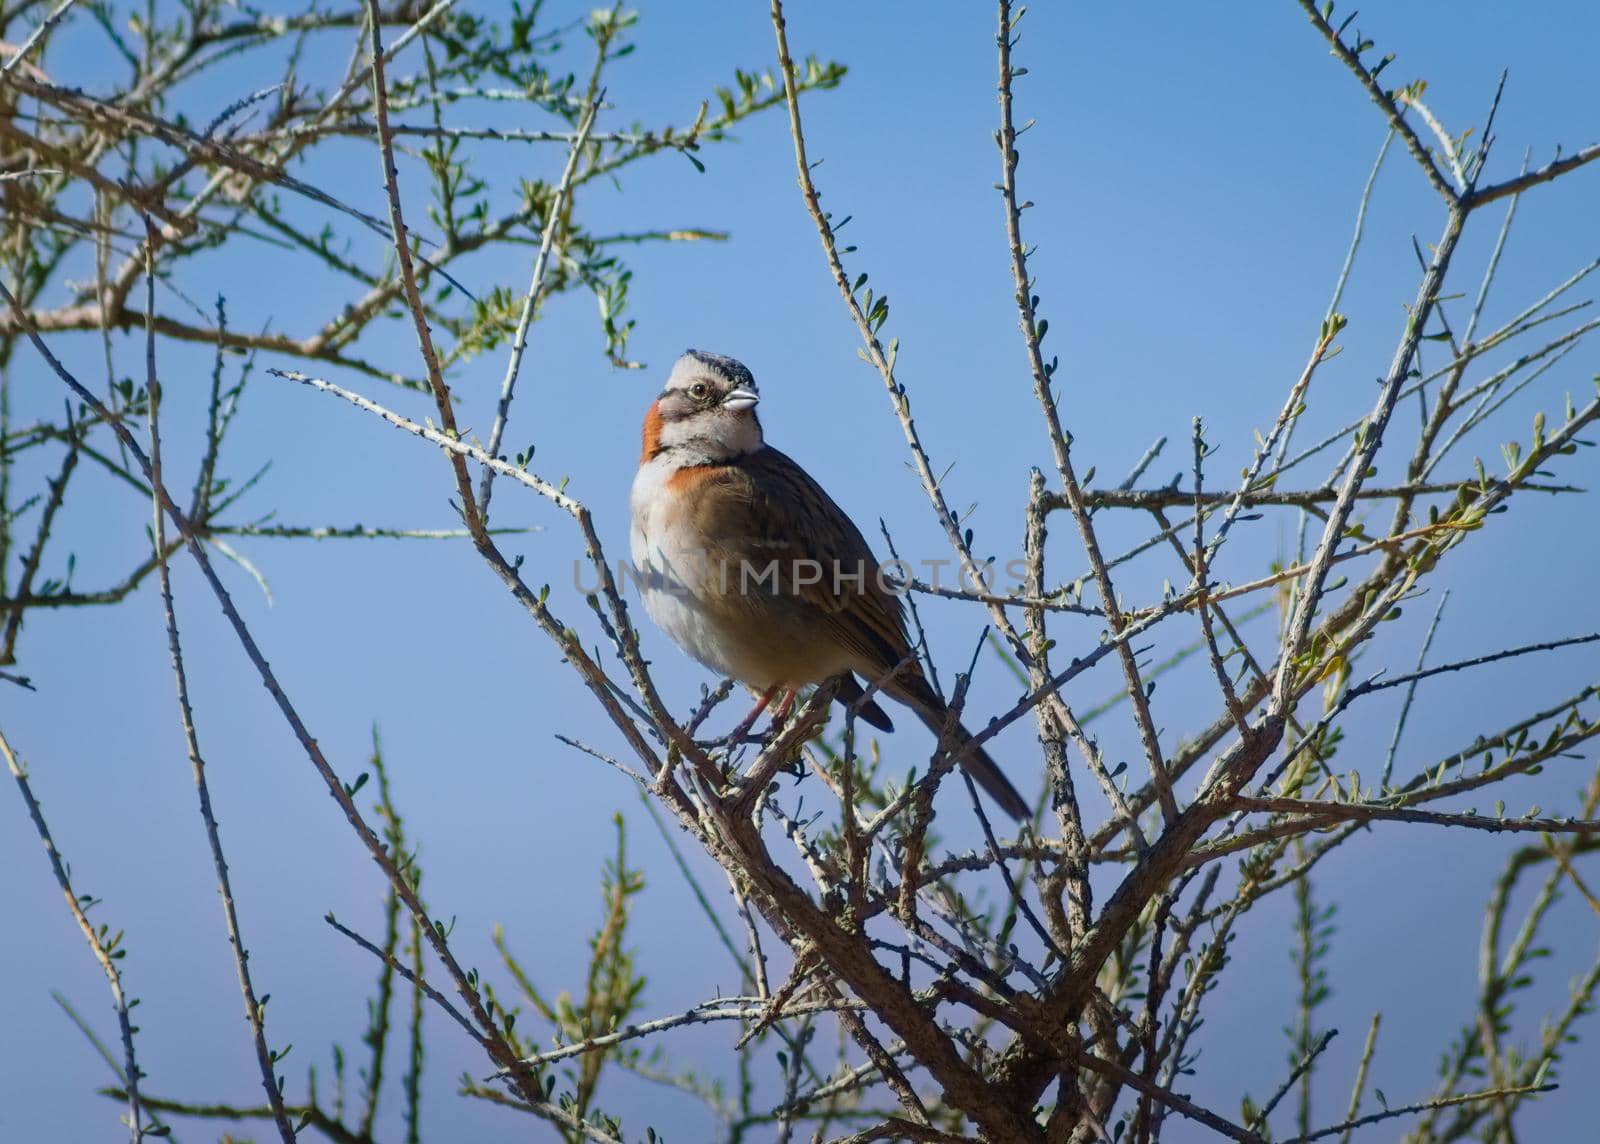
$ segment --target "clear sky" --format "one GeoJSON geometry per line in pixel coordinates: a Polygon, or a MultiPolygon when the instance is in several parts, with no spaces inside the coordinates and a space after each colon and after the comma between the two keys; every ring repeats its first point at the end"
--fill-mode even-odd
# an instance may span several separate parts
{"type": "MultiPolygon", "coordinates": [[[[1172,439],[1149,480],[1186,473],[1190,417],[1205,417],[1219,481],[1238,471],[1309,353],[1348,243],[1357,201],[1384,133],[1383,120],[1292,3],[1227,5],[1036,4],[1023,25],[1018,116],[1039,120],[1020,146],[1029,238],[1080,466],[1113,484],[1159,436],[1172,439]]],[[[462,960],[488,969],[496,923],[551,990],[579,985],[615,810],[648,877],[632,941],[651,976],[644,1012],[664,1014],[738,985],[626,780],[557,743],[557,732],[613,743],[575,677],[464,543],[240,543],[271,583],[272,603],[236,568],[223,573],[275,668],[336,768],[353,778],[378,724],[435,910],[454,919],[462,960]]],[[[666,154],[579,202],[592,230],[700,226],[731,230],[731,242],[631,249],[634,374],[607,365],[590,298],[558,298],[535,330],[508,441],[592,507],[613,560],[626,553],[626,500],[641,417],[671,362],[687,345],[739,356],[761,380],[767,436],[809,468],[871,535],[881,517],[913,558],[945,554],[876,374],[864,364],[797,191],[785,121],[769,114],[705,154],[706,174],[666,154]]],[[[808,135],[828,209],[850,216],[851,266],[890,294],[901,365],[931,457],[988,554],[1016,551],[1030,466],[1051,467],[1025,367],[996,192],[994,11],[986,5],[827,2],[792,5],[791,46],[850,66],[842,87],[806,100],[808,135]]],[[[118,608],[30,615],[21,666],[40,690],[0,692],[4,731],[25,756],[75,877],[127,937],[148,1090],[166,1096],[256,1102],[260,1093],[177,722],[154,582],[118,608]]],[[[356,1049],[375,965],[322,923],[328,910],[368,933],[378,930],[382,883],[270,704],[192,567],[179,562],[176,583],[202,738],[257,978],[295,1095],[312,1063],[326,1076],[334,1039],[356,1049]]],[[[1340,1114],[1370,1013],[1385,1013],[1374,1076],[1392,1103],[1427,1097],[1439,1055],[1471,1011],[1483,901],[1511,841],[1394,825],[1345,848],[1320,871],[1317,895],[1340,904],[1323,1025],[1341,1028],[1318,1096],[1319,1120],[1340,1114]]],[[[1364,10],[1362,29],[1399,56],[1384,79],[1428,78],[1430,106],[1455,130],[1481,122],[1501,68],[1510,69],[1490,177],[1600,138],[1600,8],[1434,1],[1364,10]]],[[[103,980],[60,902],[18,799],[0,798],[0,1141],[113,1139],[117,1109],[86,1094],[111,1078],[48,995],[60,989],[108,1040],[115,1029],[103,980]]],[[[451,483],[436,451],[320,394],[259,375],[248,392],[229,472],[273,466],[248,503],[286,523],[451,527],[451,483]]],[[[1431,582],[1453,592],[1433,653],[1440,660],[1600,628],[1594,498],[1517,502],[1492,543],[1470,547],[1431,582]]],[[[1367,411],[1416,286],[1411,236],[1430,242],[1443,226],[1441,206],[1398,148],[1383,169],[1343,308],[1353,324],[1311,396],[1310,426],[1338,426],[1367,411]]],[[[774,61],[766,4],[644,3],[634,51],[609,74],[606,128],[688,122],[712,86],[774,61]]],[[[1195,1096],[1230,1112],[1283,1077],[1293,990],[1287,898],[1252,913],[1204,1029],[1195,1096]]],[[[1492,327],[1600,254],[1600,166],[1524,198],[1484,319],[1492,327]]],[[[1462,677],[1421,693],[1406,739],[1418,760],[1596,678],[1597,656],[1584,648],[1462,677]]],[[[277,251],[244,246],[195,266],[182,288],[196,299],[224,291],[235,326],[304,329],[342,300],[322,277],[277,251]]],[[[145,552],[149,506],[111,482],[87,475],[60,532],[81,589],[115,580],[145,552]]],[[[544,1128],[452,1096],[456,1076],[483,1063],[456,1030],[430,1018],[429,1140],[540,1139],[544,1128]]],[[[570,621],[586,617],[570,579],[579,548],[567,518],[502,481],[495,523],[545,529],[507,541],[570,621]]],[[[1600,921],[1575,898],[1556,907],[1552,958],[1524,1004],[1529,1018],[1557,1004],[1600,940],[1600,921]]],[[[197,455],[207,354],[175,352],[165,361],[170,463],[184,473],[197,455]]],[[[1567,1087],[1529,1117],[1530,1139],[1571,1139],[1594,1123],[1582,1080],[1600,1068],[1593,1025],[1563,1071],[1567,1087]]],[[[693,1141],[706,1122],[688,1097],[624,1083],[601,1093],[604,1106],[693,1141]]],[[[1533,412],[1586,396],[1598,359],[1584,346],[1519,398],[1506,419],[1525,440],[1533,412]]],[[[1161,683],[1156,715],[1173,738],[1211,714],[1213,687],[1198,673],[1161,683]]],[[[936,653],[952,669],[968,657],[984,617],[956,606],[925,605],[936,653]]],[[[487,149],[478,171],[493,182],[558,175],[563,150],[487,149]]],[[[709,678],[653,630],[644,633],[661,685],[681,709],[709,678]]],[[[485,433],[504,360],[497,353],[460,371],[463,423],[485,433]]],[[[1242,528],[1229,577],[1257,571],[1293,540],[1289,516],[1242,528]]],[[[1436,595],[1386,629],[1371,661],[1412,662],[1436,595]]],[[[1339,762],[1375,774],[1394,711],[1376,703],[1339,762]]],[[[381,214],[377,154],[351,148],[347,199],[381,214]]],[[[1495,222],[1476,217],[1459,256],[1458,292],[1476,290],[1495,222]]],[[[1563,808],[1589,772],[1576,760],[1517,790],[1563,808]]],[[[996,753],[1025,792],[1038,787],[1030,731],[1013,730],[996,753]]],[[[691,1030],[668,1042],[681,1064],[715,1062],[732,1030],[691,1030]]],[[[59,387],[28,362],[17,417],[59,409],[59,387]]],[[[1016,687],[994,660],[981,666],[970,706],[998,711],[1016,687]]],[[[526,263],[512,256],[473,264],[472,288],[526,283],[526,263]]],[[[1177,569],[1149,563],[1122,580],[1127,598],[1145,603],[1177,569]]],[[[331,376],[419,418],[425,401],[360,378],[331,376]]],[[[1114,714],[1095,727],[1111,754],[1136,759],[1137,742],[1114,714]]],[[[371,352],[409,368],[411,338],[396,325],[371,352]]],[[[1600,486],[1600,450],[1582,450],[1562,475],[1600,486]]],[[[1116,688],[1106,672],[1076,682],[1073,700],[1088,706],[1116,688]]],[[[240,75],[236,89],[198,92],[196,116],[259,85],[240,75]]],[[[93,57],[62,62],[63,80],[94,87],[93,57]]],[[[1079,566],[1061,519],[1051,560],[1064,572],[1079,566]]],[[[1470,472],[1470,449],[1499,462],[1495,439],[1470,441],[1451,476],[1470,472]]],[[[140,374],[140,344],[118,339],[119,370],[140,374]]],[[[889,744],[917,763],[921,733],[903,729],[889,744]]],[[[66,340],[62,352],[91,370],[97,345],[66,340]]],[[[353,247],[376,263],[383,240],[355,230],[353,247]]],[[[557,23],[587,7],[550,2],[557,23]]],[[[1087,621],[1056,638],[1095,640],[1087,621]]]]}

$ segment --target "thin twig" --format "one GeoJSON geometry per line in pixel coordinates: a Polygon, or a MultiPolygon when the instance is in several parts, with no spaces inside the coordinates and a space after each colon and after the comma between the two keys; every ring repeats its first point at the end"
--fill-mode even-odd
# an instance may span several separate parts
{"type": "Polygon", "coordinates": [[[1333,1028],[1324,1033],[1296,1064],[1286,1079],[1262,1107],[1253,1122],[1254,1126],[1265,1128],[1272,1112],[1294,1086],[1296,1082],[1312,1067],[1317,1057],[1328,1048],[1338,1031],[1333,1028]]]}
{"type": "Polygon", "coordinates": [[[1389,678],[1368,680],[1348,690],[1341,702],[1344,707],[1371,693],[1402,685],[1409,685],[1432,676],[1459,671],[1529,654],[1600,642],[1600,632],[1524,645],[1436,666],[1389,678]]]}
{"type": "MultiPolygon", "coordinates": [[[[1419,678],[1414,675],[1407,685],[1400,712],[1396,722],[1386,754],[1380,778],[1380,789],[1387,787],[1391,778],[1394,762],[1409,714],[1419,678]]],[[[1421,670],[1438,628],[1443,611],[1450,597],[1448,588],[1442,594],[1424,637],[1417,661],[1416,670],[1421,670]]]]}
{"type": "MultiPolygon", "coordinates": [[[[572,192],[574,175],[594,124],[602,91],[587,106],[570,148],[564,169],[549,207],[532,273],[515,329],[495,416],[486,448],[489,455],[498,456],[531,325],[545,291],[547,269],[552,253],[557,250],[556,233],[566,216],[566,207],[572,192]]],[[[480,513],[487,517],[494,471],[486,468],[481,478],[478,497],[480,513]]]]}
{"type": "Polygon", "coordinates": [[[105,926],[97,928],[88,920],[86,905],[91,899],[76,892],[32,789],[27,771],[4,734],[0,730],[0,750],[19,789],[37,834],[44,845],[54,876],[72,915],[108,981],[118,1019],[123,1051],[123,1070],[128,1108],[127,1122],[132,1144],[140,1144],[144,1134],[144,1117],[139,1094],[139,1081],[143,1076],[136,1059],[129,1008],[120,971],[114,959],[119,956],[120,933],[112,937],[105,926]]]}
{"type": "Polygon", "coordinates": [[[26,40],[19,46],[13,48],[8,45],[11,55],[0,67],[0,76],[7,76],[30,54],[32,50],[65,16],[77,0],[61,0],[33,30],[26,40]]]}
{"type": "Polygon", "coordinates": [[[1548,182],[1600,158],[1600,144],[1592,144],[1567,157],[1555,160],[1535,170],[1498,184],[1493,184],[1474,191],[1469,200],[1472,207],[1479,207],[1507,196],[1517,194],[1530,187],[1548,182]]]}
{"type": "Polygon", "coordinates": [[[1406,807],[1367,803],[1341,803],[1283,797],[1273,798],[1238,796],[1233,800],[1235,808],[1253,813],[1290,814],[1307,816],[1319,824],[1341,821],[1371,821],[1384,820],[1447,826],[1457,826],[1494,832],[1513,832],[1592,835],[1600,834],[1600,820],[1549,818],[1499,818],[1470,812],[1458,813],[1427,811],[1406,807]]]}
{"type": "Polygon", "coordinates": [[[1370,1066],[1374,1053],[1381,1020],[1381,1013],[1374,1012],[1359,1062],[1346,1117],[1347,1126],[1341,1136],[1341,1144],[1347,1144],[1353,1129],[1353,1123],[1358,1115],[1370,1066]]]}
{"type": "Polygon", "coordinates": [[[1551,1084],[1527,1085],[1472,1093],[1390,1108],[1286,1140],[1283,1144],[1306,1144],[1338,1134],[1413,1113],[1496,1099],[1508,1095],[1534,1094],[1555,1091],[1559,1086],[1551,1084]]]}
{"type": "Polygon", "coordinates": [[[1332,53],[1352,71],[1373,101],[1382,109],[1392,129],[1398,134],[1434,189],[1452,206],[1457,202],[1457,193],[1439,170],[1430,152],[1404,117],[1403,111],[1394,98],[1379,85],[1372,71],[1368,69],[1357,54],[1343,43],[1338,32],[1324,17],[1312,0],[1298,0],[1301,7],[1317,30],[1329,44],[1332,53]]]}
{"type": "Polygon", "coordinates": [[[397,958],[375,945],[359,934],[340,923],[333,914],[329,912],[323,920],[334,929],[377,958],[392,971],[400,975],[419,989],[461,1026],[474,1041],[484,1044],[484,1038],[465,1015],[451,1003],[449,999],[414,973],[397,958]]]}
{"type": "MultiPolygon", "coordinates": [[[[295,1130],[289,1118],[275,1072],[276,1057],[267,1043],[264,1027],[264,1009],[255,992],[228,869],[212,804],[205,763],[199,744],[190,697],[168,567],[165,516],[158,496],[153,497],[154,546],[169,649],[173,667],[180,718],[223,911],[225,926],[252,1037],[258,1069],[275,1125],[284,1144],[294,1144],[295,1130]]],[[[161,390],[156,378],[154,329],[147,327],[147,396],[152,488],[162,488],[162,466],[159,421],[161,390]]],[[[154,274],[149,275],[148,296],[153,313],[154,274]]]]}

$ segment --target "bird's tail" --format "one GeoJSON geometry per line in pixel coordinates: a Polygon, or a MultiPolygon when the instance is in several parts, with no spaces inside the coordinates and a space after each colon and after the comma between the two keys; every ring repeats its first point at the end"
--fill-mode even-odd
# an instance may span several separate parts
{"type": "Polygon", "coordinates": [[[852,674],[844,673],[837,679],[836,701],[843,706],[857,705],[857,713],[860,718],[875,728],[887,732],[891,732],[895,729],[889,715],[872,699],[867,697],[864,689],[852,674]]]}
{"type": "MultiPolygon", "coordinates": [[[[971,749],[961,758],[961,765],[980,787],[1014,820],[1023,821],[1031,818],[1031,808],[984,748],[980,746],[971,749]]],[[[936,736],[943,734],[949,717],[948,709],[925,680],[919,676],[913,679],[897,679],[884,688],[890,695],[910,707],[936,736]]],[[[959,751],[969,743],[974,736],[959,722],[953,730],[953,749],[959,751]]]]}

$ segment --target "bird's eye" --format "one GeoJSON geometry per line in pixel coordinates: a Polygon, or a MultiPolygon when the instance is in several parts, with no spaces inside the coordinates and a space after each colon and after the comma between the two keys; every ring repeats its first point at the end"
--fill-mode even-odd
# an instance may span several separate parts
{"type": "Polygon", "coordinates": [[[703,401],[707,396],[709,391],[707,385],[702,382],[697,382],[689,387],[688,393],[691,398],[697,401],[703,401]]]}

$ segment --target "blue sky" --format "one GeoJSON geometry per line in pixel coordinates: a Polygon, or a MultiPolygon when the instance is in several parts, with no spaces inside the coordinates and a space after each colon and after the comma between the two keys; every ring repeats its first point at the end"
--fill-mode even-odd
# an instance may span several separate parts
{"type": "MultiPolygon", "coordinates": [[[[1383,120],[1292,4],[1216,6],[1038,5],[1024,21],[1017,114],[1039,122],[1021,141],[1027,228],[1079,465],[1113,484],[1158,436],[1172,439],[1149,479],[1186,472],[1190,417],[1205,418],[1217,482],[1238,470],[1308,355],[1347,245],[1358,196],[1383,136],[1383,120]]],[[[648,880],[633,941],[652,976],[644,1010],[663,1014],[737,985],[706,927],[689,923],[683,882],[625,780],[555,742],[557,731],[610,743],[577,680],[464,544],[241,543],[271,581],[272,604],[236,569],[229,585],[300,710],[339,770],[354,776],[378,724],[436,910],[454,918],[463,961],[488,968],[495,923],[552,989],[579,985],[613,811],[622,810],[648,880]]],[[[733,241],[632,250],[635,374],[609,368],[589,298],[556,299],[535,331],[508,440],[592,507],[613,560],[626,552],[626,500],[642,414],[674,357],[689,345],[739,356],[760,379],[768,438],[805,464],[870,534],[881,517],[913,559],[945,553],[876,374],[864,364],[797,193],[785,122],[767,115],[705,154],[706,174],[667,154],[580,202],[593,230],[700,225],[731,230],[733,241]]],[[[808,135],[827,209],[852,216],[850,265],[891,296],[901,366],[929,452],[988,555],[1016,551],[1030,466],[1050,467],[1018,335],[999,203],[992,10],[986,5],[795,4],[791,46],[850,65],[842,87],[806,101],[808,135]]],[[[75,876],[127,938],[149,1089],[182,1098],[254,1101],[259,1093],[174,709],[154,584],[118,608],[29,617],[22,665],[40,692],[0,694],[0,720],[25,757],[75,876]]],[[[355,1048],[374,965],[321,922],[328,910],[369,933],[378,927],[381,883],[263,693],[195,572],[178,564],[176,583],[202,736],[257,978],[293,1086],[336,1038],[355,1048]]],[[[1470,1014],[1483,900],[1511,842],[1391,826],[1325,865],[1317,894],[1340,904],[1325,1025],[1339,1026],[1317,1119],[1339,1115],[1369,1015],[1385,1012],[1374,1075],[1392,1102],[1426,1096],[1444,1043],[1470,1014]]],[[[1491,178],[1600,137],[1593,6],[1431,2],[1370,9],[1360,23],[1396,61],[1385,78],[1427,77],[1430,106],[1455,130],[1481,121],[1501,68],[1510,69],[1491,178]]],[[[0,1140],[108,1139],[116,1109],[84,1095],[110,1078],[47,995],[58,988],[108,1036],[113,1027],[103,981],[61,905],[18,801],[0,812],[6,922],[0,952],[0,1140]]],[[[289,523],[450,527],[448,472],[435,451],[329,398],[258,375],[247,397],[231,471],[274,465],[250,504],[289,523]]],[[[1527,499],[1432,582],[1453,592],[1433,653],[1441,660],[1598,628],[1593,501],[1527,499]]],[[[1313,425],[1337,426],[1367,411],[1416,286],[1411,236],[1431,241],[1444,217],[1420,175],[1397,148],[1381,174],[1344,307],[1352,325],[1310,399],[1313,425]]],[[[611,126],[688,122],[713,85],[774,60],[765,5],[645,5],[631,54],[607,78],[611,126]]],[[[1292,979],[1287,898],[1253,913],[1205,1027],[1196,1096],[1230,1112],[1283,1077],[1292,979]]],[[[1599,168],[1525,197],[1484,317],[1492,327],[1600,253],[1599,168]]],[[[1585,648],[1457,678],[1421,694],[1406,740],[1419,759],[1594,678],[1596,656],[1585,648]]],[[[316,273],[274,251],[243,248],[195,265],[183,289],[200,300],[225,291],[234,324],[301,329],[342,301],[316,273]]],[[[82,588],[114,579],[143,552],[149,507],[110,482],[87,476],[60,535],[82,588]]],[[[480,1064],[453,1028],[434,1021],[427,1112],[434,1139],[528,1139],[526,1122],[452,1097],[455,1076],[480,1064]]],[[[502,481],[496,522],[544,528],[510,541],[569,621],[585,618],[569,580],[578,545],[565,517],[502,481]]],[[[183,472],[197,455],[206,355],[173,351],[165,361],[169,463],[183,472]]],[[[1553,959],[1531,994],[1530,1014],[1562,1001],[1568,976],[1593,958],[1600,922],[1575,899],[1556,907],[1553,959]]],[[[1530,1138],[1566,1138],[1591,1120],[1577,1080],[1600,1066],[1593,1042],[1573,1051],[1562,1092],[1529,1117],[1530,1138]]],[[[1504,422],[1525,438],[1533,413],[1587,393],[1597,358],[1582,348],[1513,404],[1504,422]]],[[[701,1114],[687,1097],[622,1083],[601,1103],[694,1140],[701,1114]]],[[[1161,681],[1156,715],[1173,738],[1210,716],[1212,690],[1203,671],[1161,681]]],[[[1223,575],[1243,579],[1293,542],[1288,515],[1242,528],[1223,575]]],[[[924,604],[940,663],[964,663],[984,623],[972,610],[924,604]]],[[[463,423],[485,433],[504,360],[495,354],[460,372],[463,423]]],[[[681,708],[708,678],[653,630],[644,633],[660,684],[681,708]]],[[[485,150],[479,170],[492,181],[557,175],[561,149],[485,150]]],[[[1375,773],[1394,709],[1375,702],[1340,763],[1375,773]]],[[[1387,629],[1372,657],[1411,663],[1436,596],[1387,629]]],[[[1457,291],[1475,290],[1499,217],[1475,217],[1459,256],[1457,291]]],[[[351,147],[347,198],[381,213],[376,155],[351,147]]],[[[1030,732],[1014,729],[996,752],[1024,791],[1038,783],[1030,732]]],[[[1517,791],[1554,808],[1588,776],[1576,761],[1517,791]]],[[[18,417],[60,407],[54,381],[26,360],[18,417]]],[[[1009,676],[985,660],[969,705],[996,711],[1016,697],[1009,676]]],[[[712,1028],[669,1041],[680,1062],[715,1060],[733,1034],[712,1028]]],[[[1147,601],[1177,569],[1138,564],[1118,582],[1130,600],[1147,601]]],[[[473,287],[526,282],[526,264],[512,256],[475,263],[473,287]]],[[[1113,715],[1095,727],[1111,756],[1138,759],[1132,731],[1113,715]]],[[[424,401],[357,378],[331,376],[419,418],[424,401]]],[[[1052,568],[1077,571],[1067,520],[1054,522],[1052,568]]],[[[1076,682],[1075,702],[1087,706],[1116,690],[1106,672],[1076,682]]],[[[1564,471],[1576,484],[1600,485],[1600,461],[1587,449],[1564,471]]],[[[1470,442],[1452,476],[1499,455],[1493,437],[1470,442]]],[[[372,352],[407,365],[411,339],[398,326],[372,352]]],[[[241,75],[237,91],[199,90],[196,107],[217,106],[257,84],[241,75]]],[[[888,742],[912,766],[925,743],[905,729],[888,742]]],[[[77,367],[94,371],[97,346],[61,341],[77,367]]],[[[1107,547],[1136,538],[1144,522],[1111,520],[1107,547]]],[[[71,83],[95,84],[91,57],[60,65],[71,83]]],[[[118,369],[141,370],[137,341],[117,340],[118,369]]],[[[356,231],[353,248],[376,262],[382,239],[356,231]]],[[[1095,640],[1086,621],[1062,626],[1058,641],[1095,640]]],[[[558,22],[586,9],[551,3],[558,22]]]]}

